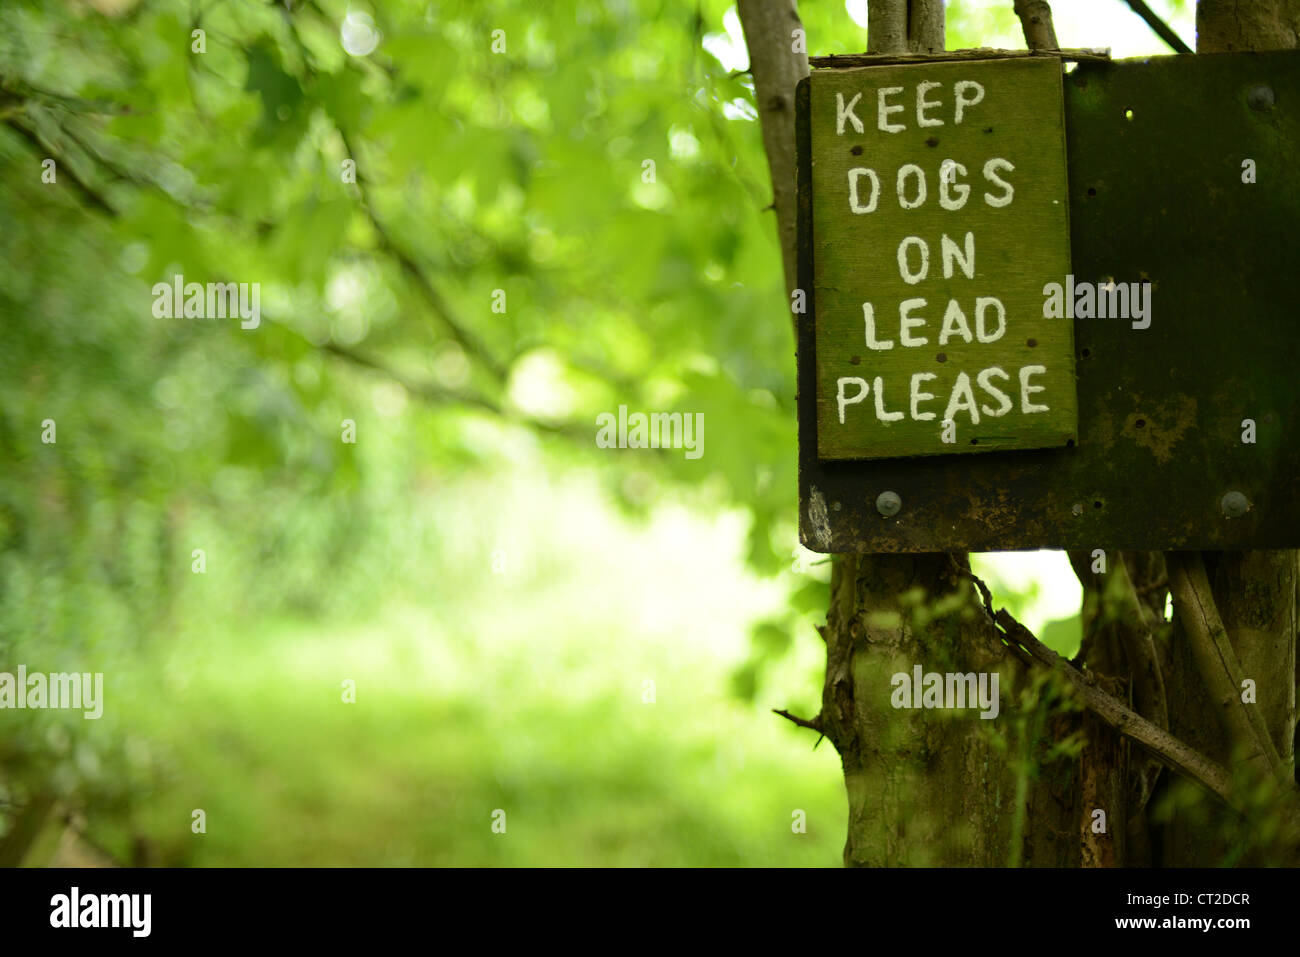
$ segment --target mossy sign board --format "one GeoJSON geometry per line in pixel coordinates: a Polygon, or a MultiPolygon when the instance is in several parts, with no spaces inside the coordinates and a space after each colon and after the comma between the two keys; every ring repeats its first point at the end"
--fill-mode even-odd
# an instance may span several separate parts
{"type": "Polygon", "coordinates": [[[939,56],[813,58],[814,71],[796,90],[798,241],[797,319],[800,539],[821,552],[926,552],[1047,548],[1168,550],[1300,548],[1300,344],[1294,300],[1300,208],[1300,52],[1234,53],[1112,61],[1084,50],[1067,73],[1059,56],[950,50],[939,56]],[[996,297],[1005,311],[985,306],[982,340],[978,299],[996,297]],[[943,443],[943,418],[955,424],[955,443],[943,443]],[[839,379],[847,377],[844,416],[839,422],[839,379]]]}
{"type": "Polygon", "coordinates": [[[816,304],[817,448],[822,460],[869,459],[1060,447],[1075,443],[1077,423],[1073,328],[1069,310],[1051,308],[1044,295],[1045,285],[1065,282],[1070,270],[1067,176],[1061,62],[1051,58],[1023,58],[877,66],[814,71],[809,82],[813,279],[816,304]]]}

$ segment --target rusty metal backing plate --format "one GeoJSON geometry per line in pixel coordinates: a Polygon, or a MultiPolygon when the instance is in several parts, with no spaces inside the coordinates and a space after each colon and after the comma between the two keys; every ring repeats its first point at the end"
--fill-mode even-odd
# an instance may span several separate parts
{"type": "MultiPolygon", "coordinates": [[[[1218,549],[1300,547],[1300,309],[1296,294],[1300,262],[1300,53],[1188,55],[1077,65],[1064,82],[1072,269],[1076,283],[1152,283],[1150,325],[1140,329],[1125,318],[1074,318],[1078,401],[1078,442],[1076,447],[863,461],[820,461],[817,452],[814,262],[807,82],[798,91],[799,211],[799,282],[808,293],[808,310],[800,319],[798,342],[801,541],[820,552],[895,552],[1053,548],[1218,549]]],[[[1042,276],[1042,283],[1064,283],[1065,276],[1042,276]]]]}

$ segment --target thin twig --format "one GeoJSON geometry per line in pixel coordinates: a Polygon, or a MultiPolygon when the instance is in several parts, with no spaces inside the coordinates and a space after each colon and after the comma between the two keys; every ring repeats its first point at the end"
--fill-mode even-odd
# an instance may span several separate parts
{"type": "Polygon", "coordinates": [[[1126,0],[1129,7],[1148,24],[1148,26],[1176,52],[1180,54],[1190,54],[1194,51],[1142,0],[1126,0]]]}
{"type": "Polygon", "coordinates": [[[772,709],[774,713],[783,717],[801,727],[824,733],[820,723],[820,714],[815,718],[811,720],[801,718],[783,709],[772,709]]]}

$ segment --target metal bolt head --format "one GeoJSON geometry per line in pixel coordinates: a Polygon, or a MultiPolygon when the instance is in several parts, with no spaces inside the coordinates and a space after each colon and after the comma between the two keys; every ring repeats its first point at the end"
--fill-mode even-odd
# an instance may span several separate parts
{"type": "Polygon", "coordinates": [[[1245,515],[1251,506],[1249,501],[1243,493],[1234,490],[1226,493],[1221,500],[1221,510],[1224,516],[1230,518],[1236,518],[1245,515]]]}
{"type": "Polygon", "coordinates": [[[884,491],[877,496],[876,503],[876,507],[881,516],[890,517],[897,515],[901,509],[901,498],[896,492],[890,491],[884,491]]]}
{"type": "Polygon", "coordinates": [[[1253,88],[1249,91],[1247,99],[1248,105],[1256,111],[1265,111],[1271,109],[1275,102],[1275,94],[1269,85],[1261,85],[1253,88]]]}

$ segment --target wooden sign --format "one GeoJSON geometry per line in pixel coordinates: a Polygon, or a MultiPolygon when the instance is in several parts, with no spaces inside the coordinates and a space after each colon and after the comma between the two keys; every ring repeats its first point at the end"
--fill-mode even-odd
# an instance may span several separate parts
{"type": "Polygon", "coordinates": [[[1064,282],[1070,271],[1068,200],[1060,61],[1028,58],[818,70],[810,78],[811,191],[816,315],[818,453],[827,460],[933,455],[1064,446],[1075,442],[1077,420],[1072,322],[1066,314],[1044,317],[1044,285],[1064,282]]]}
{"type": "MultiPolygon", "coordinates": [[[[1061,60],[1043,55],[983,67],[960,59],[918,66],[816,69],[796,95],[799,233],[798,286],[809,294],[798,324],[800,538],[807,547],[821,552],[918,552],[1047,548],[1215,549],[1300,547],[1300,337],[1295,304],[1300,195],[1300,51],[1080,62],[1063,78],[1070,264],[1047,264],[1043,246],[1059,240],[1039,207],[1023,201],[1050,178],[1053,159],[1035,151],[1061,106],[1035,83],[1003,85],[1000,76],[1059,74],[1061,60]],[[1020,436],[1048,414],[1020,412],[1019,371],[1043,355],[1048,311],[1073,313],[1074,367],[1077,422],[1076,445],[988,447],[996,436],[1020,436]],[[965,369],[982,414],[979,424],[957,403],[957,444],[941,445],[937,419],[915,422],[909,406],[912,375],[965,369]],[[964,164],[971,193],[964,208],[949,211],[938,205],[937,171],[948,156],[964,164]],[[1006,305],[1006,333],[997,342],[980,343],[972,305],[979,296],[996,296],[1006,305]],[[916,284],[901,281],[896,247],[914,234],[930,244],[929,274],[916,284]],[[881,181],[875,212],[855,214],[848,205],[848,170],[873,168],[881,181]],[[897,199],[898,167],[912,162],[927,175],[927,204],[904,210],[897,199]],[[954,258],[952,280],[943,279],[943,233],[962,245],[967,230],[975,234],[975,278],[967,278],[954,258]],[[845,374],[865,380],[871,391],[838,422],[835,379],[845,374]],[[926,298],[925,325],[907,326],[906,335],[930,339],[925,346],[904,346],[898,308],[904,298],[926,298]],[[1008,207],[989,207],[982,194],[1004,195],[982,169],[995,156],[1016,166],[998,177],[1016,189],[1008,207]],[[993,380],[1014,404],[1003,417],[985,415],[1001,403],[978,385],[978,372],[993,364],[1009,374],[993,380]],[[961,304],[973,341],[958,333],[938,348],[949,298],[961,304]],[[861,303],[874,305],[876,340],[893,340],[893,350],[868,350],[861,303]],[[836,132],[837,94],[862,95],[842,137],[836,132]],[[985,149],[953,137],[1011,137],[1031,128],[1039,132],[985,149]],[[922,115],[945,125],[917,130],[918,81],[941,84],[924,89],[922,115]],[[883,380],[883,409],[906,417],[882,422],[875,409],[875,378],[883,380]],[[901,133],[880,132],[880,90],[904,87],[885,94],[886,122],[906,125],[901,133]],[[896,435],[916,435],[917,447],[892,446],[883,458],[879,443],[896,435]],[[1100,305],[1127,286],[1129,316],[1100,305]],[[1038,324],[1037,346],[1017,342],[1024,324],[1038,324]],[[983,85],[983,100],[956,106],[976,95],[963,79],[983,85]],[[1031,258],[1038,264],[1021,277],[1017,265],[1031,258]],[[916,365],[879,365],[915,355],[916,365]]],[[[922,379],[919,411],[947,412],[953,379],[922,379]]],[[[1029,382],[1047,387],[1029,398],[1051,406],[1061,397],[1052,378],[1030,374],[1029,382]]],[[[858,174],[858,207],[869,202],[867,174],[858,174]]],[[[906,174],[907,197],[915,197],[916,173],[906,174]]]]}

